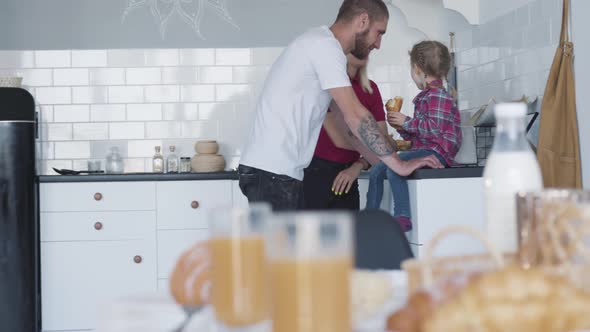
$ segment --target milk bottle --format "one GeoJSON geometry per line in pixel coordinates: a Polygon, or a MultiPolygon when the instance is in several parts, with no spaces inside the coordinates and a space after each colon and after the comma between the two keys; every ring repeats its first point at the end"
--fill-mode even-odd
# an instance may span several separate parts
{"type": "Polygon", "coordinates": [[[526,105],[521,103],[508,103],[506,104],[498,104],[495,109],[495,113],[497,124],[495,140],[484,171],[484,191],[485,195],[487,235],[490,240],[501,252],[516,252],[518,248],[518,233],[515,194],[520,191],[533,191],[543,189],[541,171],[535,155],[531,149],[525,136],[525,125],[526,105]]]}

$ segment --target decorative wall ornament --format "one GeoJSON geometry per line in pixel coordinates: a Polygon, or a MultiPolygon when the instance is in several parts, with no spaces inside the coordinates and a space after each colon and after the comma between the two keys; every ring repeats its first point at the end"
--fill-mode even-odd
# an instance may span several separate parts
{"type": "Polygon", "coordinates": [[[178,17],[192,28],[199,38],[205,39],[201,32],[201,27],[202,19],[207,9],[211,10],[228,23],[239,30],[240,28],[230,15],[227,4],[227,0],[126,0],[127,4],[122,16],[123,23],[128,15],[132,12],[140,8],[148,7],[159,26],[161,36],[164,40],[168,25],[173,18],[178,17]]]}

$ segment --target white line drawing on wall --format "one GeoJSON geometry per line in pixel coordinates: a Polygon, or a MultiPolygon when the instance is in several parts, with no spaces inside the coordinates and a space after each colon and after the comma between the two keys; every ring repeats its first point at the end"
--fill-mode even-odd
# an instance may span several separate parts
{"type": "Polygon", "coordinates": [[[205,12],[206,8],[211,9],[221,18],[234,27],[239,30],[240,28],[231,16],[227,4],[227,0],[126,0],[127,4],[122,16],[122,23],[124,23],[127,16],[132,12],[136,10],[147,6],[158,24],[162,39],[165,39],[167,27],[172,18],[176,15],[183,21],[190,26],[199,38],[205,39],[201,32],[201,22],[205,12]]]}

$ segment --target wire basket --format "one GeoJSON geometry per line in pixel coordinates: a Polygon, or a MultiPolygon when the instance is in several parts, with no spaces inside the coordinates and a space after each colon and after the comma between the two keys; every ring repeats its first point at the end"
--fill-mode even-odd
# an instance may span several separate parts
{"type": "Polygon", "coordinates": [[[9,87],[20,88],[22,84],[22,77],[0,77],[0,87],[9,87]]]}
{"type": "Polygon", "coordinates": [[[424,257],[420,259],[413,259],[407,260],[402,263],[402,267],[406,272],[408,276],[408,293],[411,294],[422,289],[429,287],[435,280],[459,274],[463,274],[474,272],[488,271],[504,267],[506,261],[510,261],[514,259],[515,254],[510,254],[502,255],[493,244],[488,241],[486,237],[479,232],[464,226],[449,226],[436,233],[435,235],[425,248],[424,257]],[[433,257],[434,250],[443,239],[454,234],[462,234],[470,236],[482,242],[488,250],[487,254],[453,256],[449,257],[433,257]]]}
{"type": "MultiPolygon", "coordinates": [[[[496,133],[496,125],[486,125],[484,126],[474,126],[475,131],[476,145],[476,152],[477,162],[478,166],[485,166],[490,153],[492,149],[494,140],[496,133]]],[[[526,133],[528,134],[535,122],[540,113],[534,112],[529,114],[530,118],[527,124],[526,129],[526,133]]]]}
{"type": "Polygon", "coordinates": [[[485,166],[489,155],[492,149],[493,143],[495,136],[495,127],[475,127],[476,146],[476,150],[477,162],[478,166],[485,166]]]}

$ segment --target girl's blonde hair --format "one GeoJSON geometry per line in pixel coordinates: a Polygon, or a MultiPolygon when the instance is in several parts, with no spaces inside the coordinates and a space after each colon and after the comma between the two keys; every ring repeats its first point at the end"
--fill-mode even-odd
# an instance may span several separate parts
{"type": "Polygon", "coordinates": [[[424,41],[415,45],[410,52],[411,64],[413,65],[417,65],[424,74],[442,79],[446,78],[451,66],[451,57],[448,48],[443,44],[437,41],[424,41]]]}
{"type": "Polygon", "coordinates": [[[359,77],[359,81],[361,86],[363,90],[364,91],[370,94],[373,94],[373,89],[371,85],[371,83],[368,77],[367,69],[367,65],[365,65],[359,69],[359,74],[358,72],[359,77]]]}

